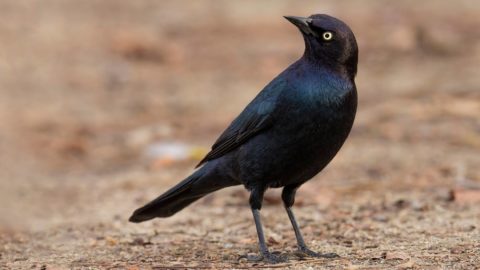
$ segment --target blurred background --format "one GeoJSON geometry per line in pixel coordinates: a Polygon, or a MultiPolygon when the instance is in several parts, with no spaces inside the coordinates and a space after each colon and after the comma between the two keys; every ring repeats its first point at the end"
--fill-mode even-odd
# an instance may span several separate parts
{"type": "MultiPolygon", "coordinates": [[[[399,211],[417,211],[446,220],[461,220],[458,228],[468,228],[464,239],[480,240],[478,231],[480,194],[480,72],[480,2],[476,1],[286,1],[115,1],[111,0],[63,1],[59,0],[29,1],[2,0],[0,4],[0,252],[0,260],[8,267],[57,262],[61,265],[96,265],[95,252],[87,260],[76,253],[95,246],[116,261],[121,254],[124,264],[135,250],[122,253],[115,249],[133,248],[148,236],[155,252],[160,242],[173,239],[164,236],[158,242],[152,235],[154,229],[200,245],[204,240],[168,230],[171,226],[206,233],[216,226],[197,215],[234,216],[247,232],[231,239],[240,250],[247,244],[255,251],[255,236],[247,204],[247,194],[240,188],[229,189],[208,197],[172,219],[139,225],[128,224],[126,220],[132,211],[188,175],[228,124],[271,79],[302,55],[304,44],[299,32],[282,15],[307,16],[314,13],[326,13],[344,20],[355,32],[360,50],[359,71],[356,82],[359,94],[358,114],[351,136],[329,167],[299,191],[298,209],[309,239],[324,228],[308,213],[321,211],[321,218],[341,224],[324,235],[326,242],[349,249],[345,239],[346,219],[362,209],[378,209],[357,222],[375,222],[388,227],[399,211]],[[342,239],[328,242],[331,235],[344,235],[342,239]]],[[[277,213],[281,206],[277,190],[267,196],[266,216],[270,205],[277,213]]],[[[415,226],[435,227],[436,222],[425,218],[400,221],[415,226]]],[[[278,232],[277,243],[290,236],[288,219],[281,219],[288,237],[278,232]]],[[[422,230],[410,229],[398,233],[412,236],[422,230]]],[[[220,223],[218,238],[226,237],[220,223]]],[[[165,246],[164,255],[174,252],[165,246]]],[[[450,229],[457,233],[455,225],[450,224],[450,229]]]]}

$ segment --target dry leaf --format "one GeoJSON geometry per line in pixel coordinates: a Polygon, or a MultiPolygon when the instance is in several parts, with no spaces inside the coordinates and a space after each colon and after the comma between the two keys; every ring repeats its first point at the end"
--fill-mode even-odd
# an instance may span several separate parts
{"type": "Polygon", "coordinates": [[[107,244],[112,246],[117,244],[118,242],[119,241],[111,237],[106,237],[105,240],[107,244]]]}
{"type": "Polygon", "coordinates": [[[475,190],[459,189],[455,189],[454,191],[454,195],[455,201],[462,204],[467,203],[471,204],[480,202],[480,190],[475,190]]]}

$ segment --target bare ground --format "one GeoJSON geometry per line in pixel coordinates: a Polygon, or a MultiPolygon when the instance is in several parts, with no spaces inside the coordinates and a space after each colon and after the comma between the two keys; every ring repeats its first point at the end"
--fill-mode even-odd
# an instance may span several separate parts
{"type": "Polygon", "coordinates": [[[480,262],[480,121],[480,34],[478,30],[480,6],[476,1],[404,1],[397,3],[382,1],[262,1],[215,2],[177,1],[89,1],[73,2],[48,0],[40,2],[4,1],[0,3],[0,203],[0,269],[239,269],[252,268],[331,269],[478,269],[480,262]],[[138,225],[126,221],[132,211],[189,174],[198,156],[176,162],[148,157],[144,153],[154,142],[179,142],[207,148],[228,123],[269,80],[300,55],[302,48],[301,37],[280,15],[307,15],[316,12],[325,12],[344,19],[356,33],[361,52],[357,82],[360,98],[359,113],[350,138],[330,166],[299,190],[295,210],[307,241],[314,250],[339,253],[339,259],[309,259],[295,253],[294,235],[280,202],[278,190],[269,191],[262,214],[270,249],[287,254],[289,263],[274,265],[247,262],[240,256],[257,252],[256,234],[247,202],[248,194],[241,188],[231,188],[211,195],[171,218],[138,225]]]}

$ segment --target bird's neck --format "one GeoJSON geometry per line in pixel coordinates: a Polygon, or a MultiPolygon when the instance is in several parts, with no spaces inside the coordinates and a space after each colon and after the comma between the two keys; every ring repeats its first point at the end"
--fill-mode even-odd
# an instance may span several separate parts
{"type": "Polygon", "coordinates": [[[342,61],[329,57],[326,55],[319,55],[314,49],[312,45],[309,40],[304,37],[305,41],[305,50],[303,55],[301,59],[306,62],[310,64],[313,68],[322,69],[327,69],[335,73],[352,82],[353,82],[357,72],[358,54],[351,57],[342,61]]]}
{"type": "Polygon", "coordinates": [[[308,54],[307,49],[303,56],[299,61],[305,63],[311,70],[315,70],[321,73],[327,73],[334,74],[349,82],[354,83],[354,79],[356,74],[356,64],[354,68],[350,68],[349,69],[350,65],[341,64],[333,60],[327,58],[323,58],[315,57],[312,55],[308,54]]]}

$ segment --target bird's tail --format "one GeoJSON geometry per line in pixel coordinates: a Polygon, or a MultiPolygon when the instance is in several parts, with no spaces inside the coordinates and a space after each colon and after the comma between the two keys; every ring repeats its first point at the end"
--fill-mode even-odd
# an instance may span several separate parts
{"type": "Polygon", "coordinates": [[[210,193],[229,186],[237,185],[238,183],[226,178],[219,177],[213,170],[210,170],[207,165],[201,168],[193,174],[182,181],[155,199],[137,210],[136,209],[128,221],[137,223],[149,220],[158,217],[168,217],[173,215],[192,203],[210,193]]]}

